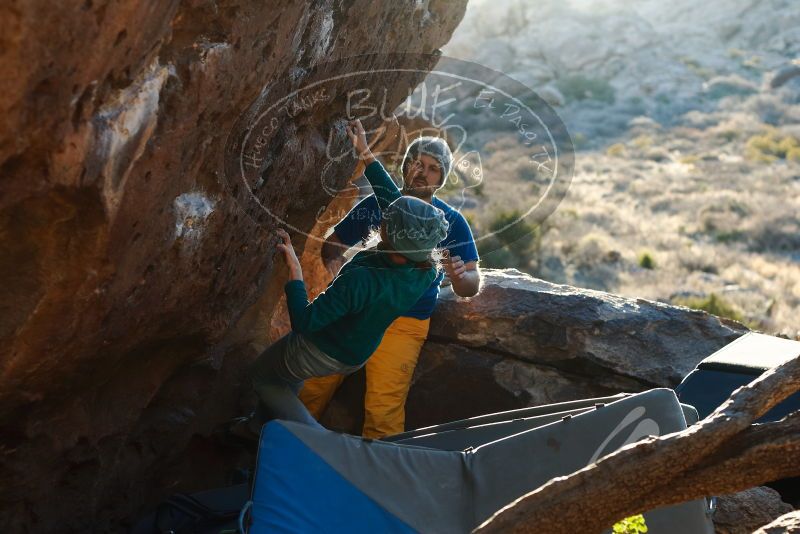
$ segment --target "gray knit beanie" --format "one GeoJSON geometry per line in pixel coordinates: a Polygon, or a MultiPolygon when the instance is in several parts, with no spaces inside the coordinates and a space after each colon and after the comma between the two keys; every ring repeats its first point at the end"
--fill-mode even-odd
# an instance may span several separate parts
{"type": "Polygon", "coordinates": [[[449,224],[446,219],[443,211],[422,200],[408,196],[402,196],[390,204],[384,212],[383,218],[386,223],[386,231],[390,244],[395,251],[415,262],[422,262],[429,258],[432,250],[446,237],[449,224]]]}
{"type": "Polygon", "coordinates": [[[407,164],[421,154],[426,154],[436,159],[441,166],[442,178],[439,187],[443,186],[447,177],[452,169],[453,161],[453,155],[446,141],[440,137],[426,136],[415,139],[410,143],[405,153],[402,163],[401,168],[403,175],[405,175],[407,164]]]}

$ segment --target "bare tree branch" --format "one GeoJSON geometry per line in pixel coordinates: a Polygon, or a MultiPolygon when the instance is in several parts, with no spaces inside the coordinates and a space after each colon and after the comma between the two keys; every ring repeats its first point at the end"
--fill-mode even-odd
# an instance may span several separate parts
{"type": "Polygon", "coordinates": [[[696,499],[706,496],[738,492],[770,481],[789,476],[800,476],[800,412],[796,412],[782,421],[763,425],[754,425],[729,441],[718,451],[687,471],[683,471],[668,484],[661,486],[636,502],[625,515],[631,515],[655,508],[696,499]]]}
{"type": "Polygon", "coordinates": [[[649,503],[667,504],[689,500],[708,494],[729,493],[797,472],[797,466],[788,460],[795,458],[800,442],[796,417],[789,417],[778,423],[750,426],[752,422],[800,388],[800,356],[764,373],[751,383],[736,390],[726,402],[704,420],[683,431],[656,438],[650,438],[624,448],[569,476],[557,478],[503,508],[475,531],[480,533],[499,532],[538,533],[543,532],[600,532],[621,518],[652,508],[649,503]],[[703,484],[699,472],[717,477],[703,484]],[[741,476],[731,474],[730,469],[739,469],[741,476]]]}

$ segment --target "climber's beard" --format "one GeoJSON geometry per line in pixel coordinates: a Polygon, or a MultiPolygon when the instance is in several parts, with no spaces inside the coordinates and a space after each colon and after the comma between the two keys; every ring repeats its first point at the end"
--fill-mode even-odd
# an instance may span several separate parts
{"type": "Polygon", "coordinates": [[[416,175],[414,176],[410,176],[406,182],[402,192],[405,195],[428,201],[431,199],[437,188],[436,186],[431,186],[427,181],[423,175],[416,175]]]}

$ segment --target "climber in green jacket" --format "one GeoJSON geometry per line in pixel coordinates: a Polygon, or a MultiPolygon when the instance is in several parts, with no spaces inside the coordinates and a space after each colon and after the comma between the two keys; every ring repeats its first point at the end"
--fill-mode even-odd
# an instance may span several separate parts
{"type": "MultiPolygon", "coordinates": [[[[255,416],[238,423],[239,430],[231,426],[232,433],[242,437],[241,427],[244,423],[251,434],[265,421],[272,418],[297,421],[315,426],[320,426],[296,396],[304,380],[314,377],[352,373],[362,366],[380,343],[386,328],[413,305],[428,288],[439,273],[431,254],[434,248],[446,235],[448,224],[441,210],[417,198],[400,195],[381,163],[375,160],[368,163],[365,173],[378,197],[384,221],[380,229],[381,241],[376,247],[358,252],[341,270],[324,292],[309,303],[300,265],[287,232],[278,229],[280,241],[277,245],[289,267],[290,279],[284,286],[292,331],[265,350],[252,365],[251,376],[260,403],[255,416]]],[[[364,130],[351,123],[347,131],[357,148],[364,130]]]]}

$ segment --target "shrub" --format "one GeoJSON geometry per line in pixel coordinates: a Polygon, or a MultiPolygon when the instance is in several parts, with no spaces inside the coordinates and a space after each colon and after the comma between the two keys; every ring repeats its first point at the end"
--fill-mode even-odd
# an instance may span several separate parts
{"type": "Polygon", "coordinates": [[[728,130],[723,130],[717,133],[717,136],[726,141],[730,142],[738,138],[740,134],[737,130],[727,129],[728,130]]]}
{"type": "Polygon", "coordinates": [[[573,146],[576,150],[581,149],[587,146],[588,140],[586,134],[580,132],[576,132],[572,137],[573,146]]]}
{"type": "Polygon", "coordinates": [[[754,161],[769,163],[773,162],[779,159],[786,159],[794,161],[800,161],[800,140],[790,135],[782,135],[777,130],[771,129],[762,134],[753,136],[746,142],[746,154],[748,158],[754,161]]]}
{"type": "Polygon", "coordinates": [[[527,246],[532,240],[533,227],[524,220],[521,213],[517,210],[512,210],[508,211],[502,211],[495,214],[489,224],[489,228],[490,232],[494,233],[500,242],[506,245],[514,243],[521,240],[520,246],[527,246]]]}
{"type": "Polygon", "coordinates": [[[649,148],[653,145],[653,137],[646,135],[641,135],[632,139],[631,143],[636,147],[643,150],[649,148]]]}
{"type": "Polygon", "coordinates": [[[645,154],[645,158],[652,161],[658,162],[662,162],[670,160],[669,154],[666,150],[662,149],[651,149],[645,154]]]}
{"type": "Polygon", "coordinates": [[[461,213],[472,230],[476,228],[476,222],[475,215],[473,212],[463,211],[461,213]]]}
{"type": "Polygon", "coordinates": [[[675,300],[675,304],[682,305],[693,309],[705,311],[716,316],[731,319],[740,322],[744,321],[741,313],[737,310],[729,303],[714,293],[706,297],[694,297],[680,298],[675,300]]]}
{"type": "Polygon", "coordinates": [[[616,143],[609,146],[606,150],[606,155],[613,157],[622,157],[625,152],[625,145],[621,143],[616,143]]]}
{"type": "Polygon", "coordinates": [[[481,267],[498,269],[514,267],[519,268],[524,266],[520,265],[520,258],[493,236],[478,240],[477,247],[480,258],[481,267]]]}
{"type": "Polygon", "coordinates": [[[746,236],[742,231],[738,230],[732,230],[728,231],[721,231],[716,233],[714,237],[717,242],[724,243],[728,243],[741,241],[745,240],[746,236]]]}
{"type": "Polygon", "coordinates": [[[671,99],[667,94],[660,93],[655,96],[655,101],[660,104],[665,106],[671,104],[672,100],[671,99]]]}
{"type": "Polygon", "coordinates": [[[691,272],[697,271],[712,274],[718,274],[719,270],[717,266],[712,263],[705,255],[697,254],[680,257],[681,266],[691,272]]]}
{"type": "Polygon", "coordinates": [[[730,96],[742,96],[751,94],[757,91],[757,87],[751,82],[737,75],[732,75],[728,76],[719,76],[712,79],[704,85],[704,91],[710,98],[719,99],[730,96]]]}
{"type": "Polygon", "coordinates": [[[613,534],[644,534],[648,532],[648,528],[646,525],[643,515],[638,515],[626,518],[619,522],[613,525],[613,534]]]}
{"type": "Polygon", "coordinates": [[[790,151],[800,149],[800,141],[796,138],[792,136],[784,136],[778,141],[778,145],[777,150],[779,156],[785,158],[790,151]]]}
{"type": "Polygon", "coordinates": [[[639,254],[638,261],[639,266],[645,269],[651,270],[655,269],[656,264],[655,261],[650,253],[646,251],[639,254]]]}
{"type": "Polygon", "coordinates": [[[581,75],[575,75],[563,78],[557,81],[556,85],[558,89],[568,101],[595,100],[610,104],[615,101],[615,92],[613,88],[607,80],[588,78],[581,75]]]}
{"type": "Polygon", "coordinates": [[[705,80],[709,79],[713,76],[713,72],[709,69],[704,67],[696,60],[692,58],[684,56],[678,59],[687,67],[687,69],[697,76],[705,80]]]}
{"type": "Polygon", "coordinates": [[[524,220],[521,213],[515,210],[497,212],[488,224],[488,229],[494,235],[478,240],[478,250],[481,257],[481,263],[487,267],[500,268],[514,267],[529,271],[532,262],[538,265],[538,255],[541,245],[543,231],[541,226],[536,226],[524,220]]]}
{"type": "Polygon", "coordinates": [[[742,66],[747,68],[754,69],[758,69],[761,64],[761,59],[757,56],[753,56],[742,62],[742,66]]]}
{"type": "Polygon", "coordinates": [[[563,250],[565,255],[570,256],[569,261],[582,272],[586,273],[607,264],[612,264],[618,262],[621,258],[621,253],[615,248],[614,244],[606,234],[591,232],[582,236],[577,242],[563,250]]]}
{"type": "Polygon", "coordinates": [[[484,182],[482,181],[474,185],[473,182],[465,181],[464,177],[453,171],[447,178],[444,183],[438,194],[442,196],[455,195],[461,195],[466,193],[470,193],[477,197],[484,197],[484,182]]]}
{"type": "Polygon", "coordinates": [[[525,165],[518,168],[516,174],[518,179],[522,181],[531,182],[541,178],[539,173],[536,168],[532,165],[525,165]]]}
{"type": "Polygon", "coordinates": [[[749,112],[758,116],[761,121],[773,127],[782,123],[785,119],[787,115],[787,109],[786,104],[781,97],[776,94],[763,93],[749,97],[741,106],[741,111],[749,112]]]}

